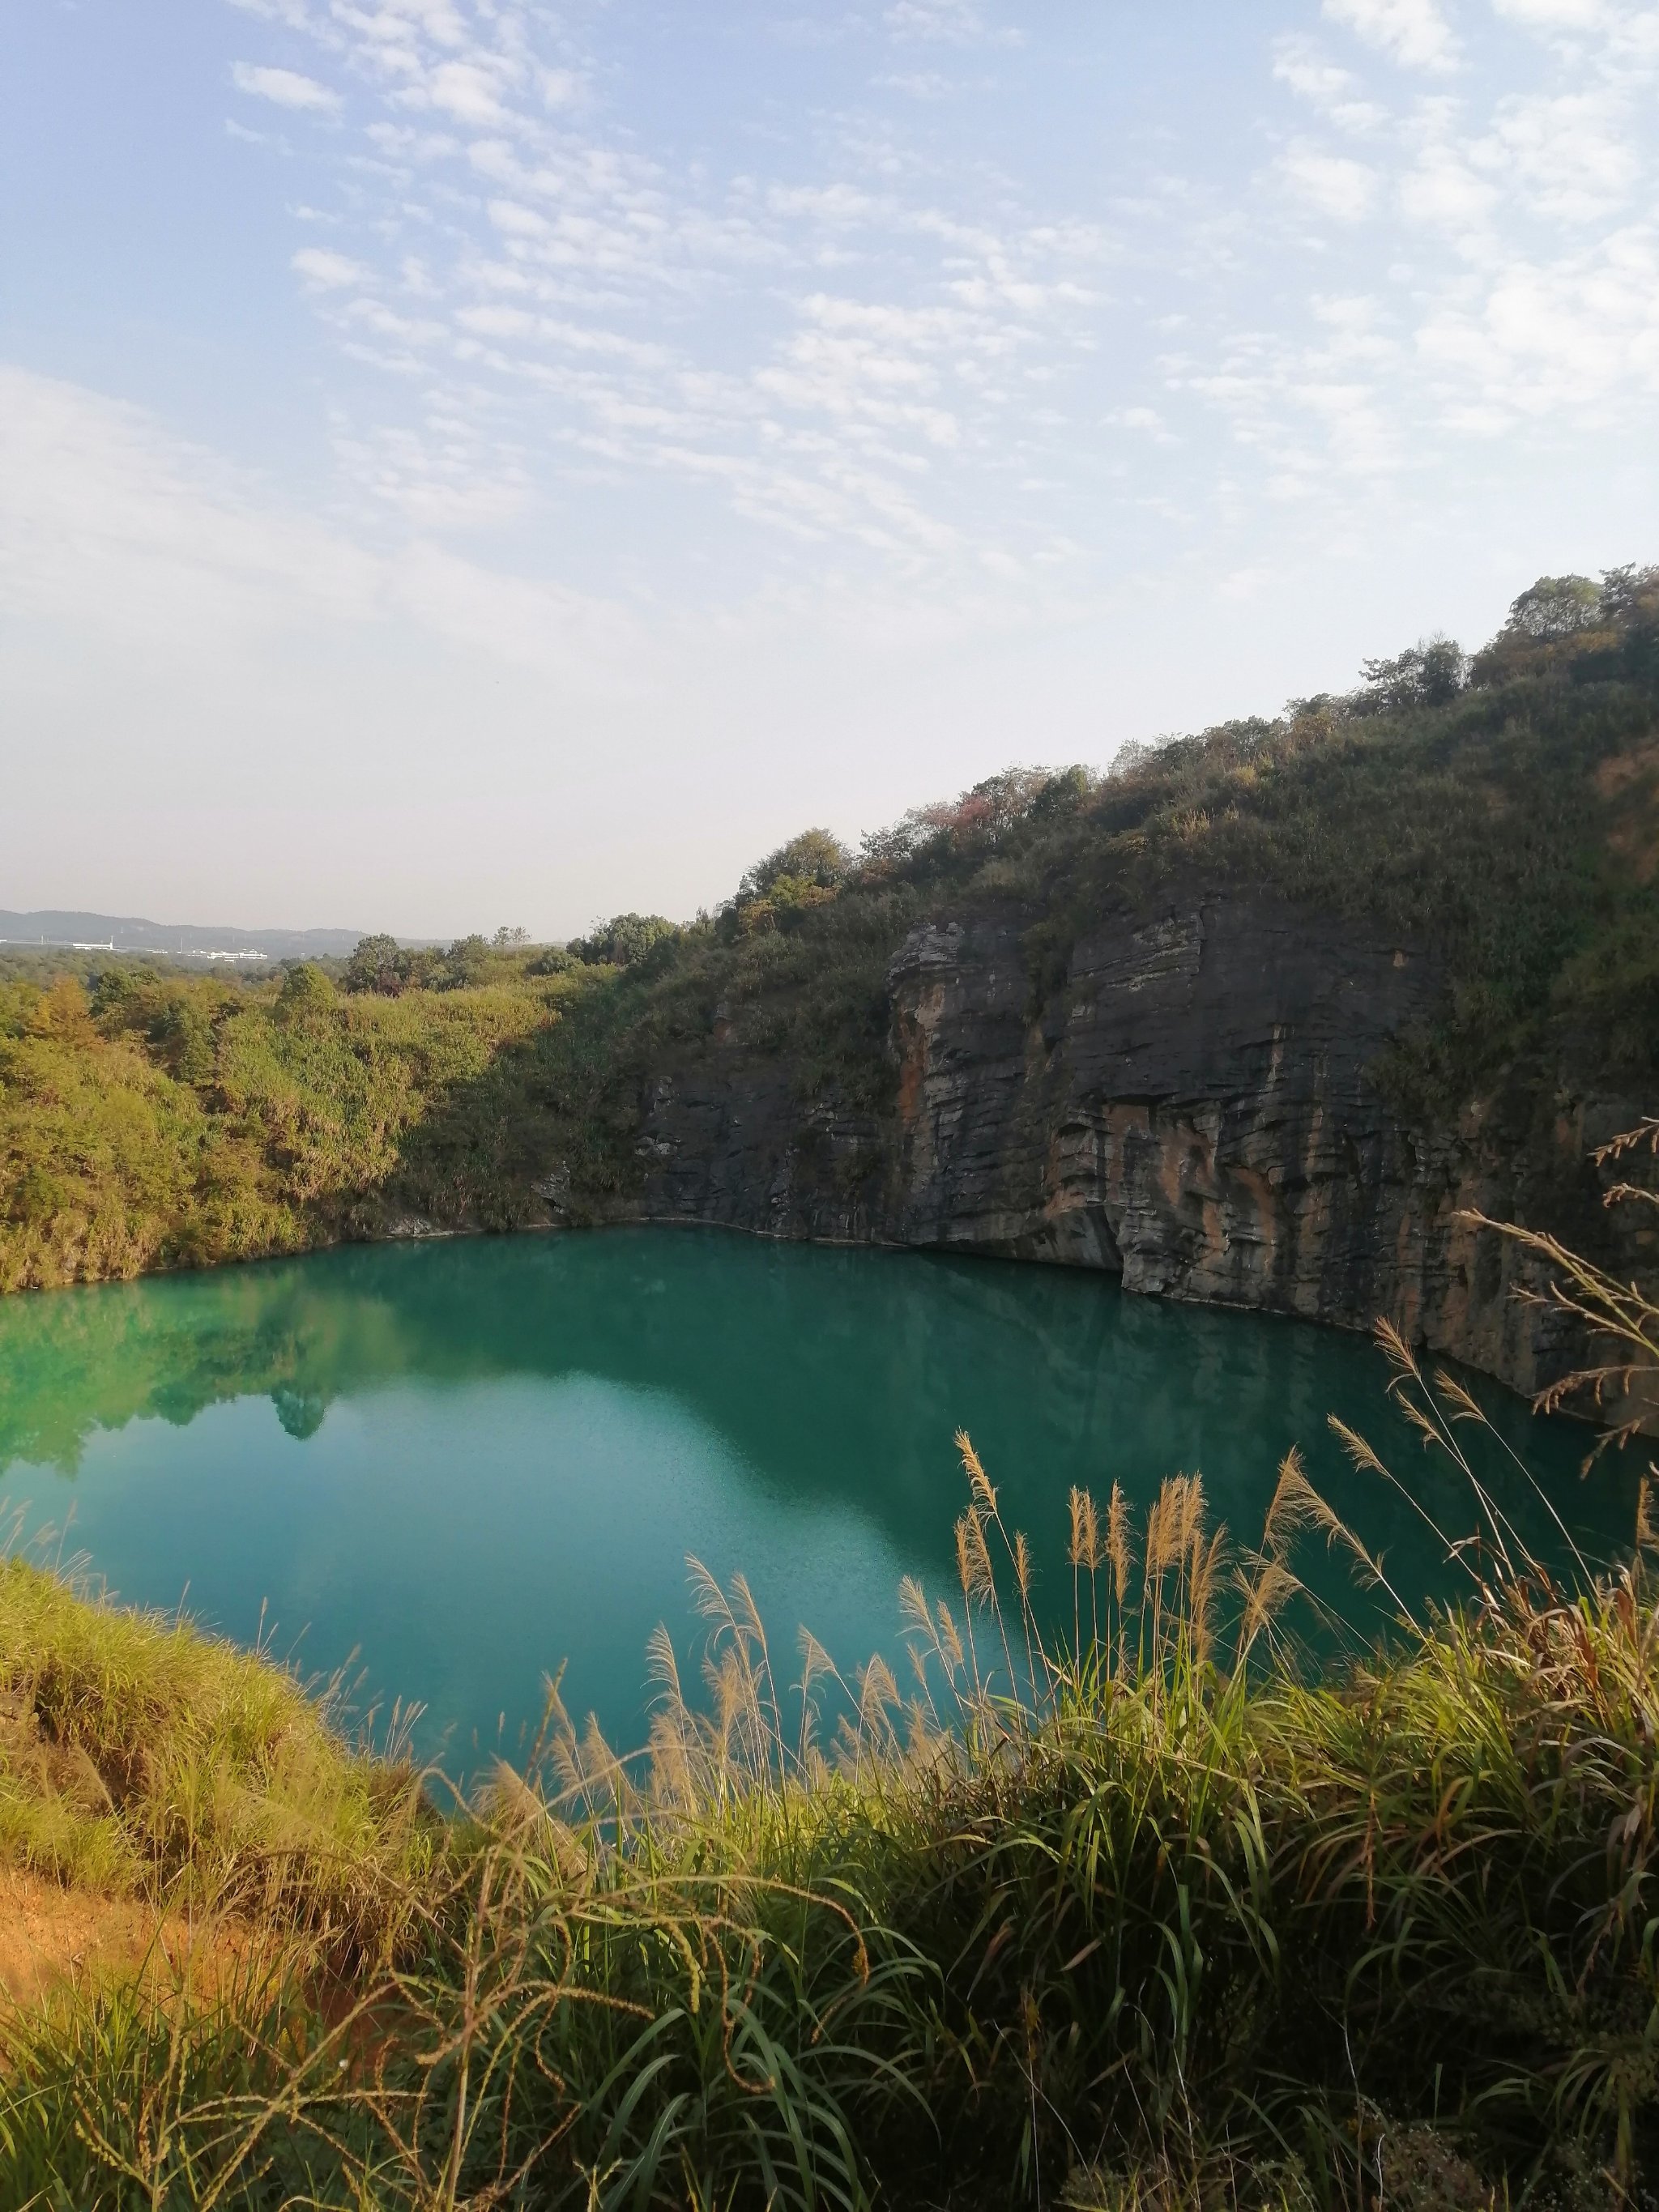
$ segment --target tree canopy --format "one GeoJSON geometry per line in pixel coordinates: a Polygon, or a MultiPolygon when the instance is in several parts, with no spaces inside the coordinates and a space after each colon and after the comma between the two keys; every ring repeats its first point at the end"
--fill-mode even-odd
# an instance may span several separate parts
{"type": "Polygon", "coordinates": [[[675,924],[660,915],[625,913],[596,923],[586,937],[572,940],[568,949],[579,959],[591,964],[611,964],[626,967],[636,964],[658,944],[677,933],[675,924]]]}

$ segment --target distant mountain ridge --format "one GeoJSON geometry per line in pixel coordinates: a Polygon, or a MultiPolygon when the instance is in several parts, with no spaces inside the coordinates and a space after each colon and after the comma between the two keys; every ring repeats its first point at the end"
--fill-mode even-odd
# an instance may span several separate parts
{"type": "Polygon", "coordinates": [[[106,948],[123,952],[159,954],[175,958],[277,961],[301,957],[348,957],[366,932],[356,929],[263,930],[190,923],[164,924],[143,917],[118,916],[82,910],[44,909],[24,912],[0,909],[0,945],[106,948]]]}

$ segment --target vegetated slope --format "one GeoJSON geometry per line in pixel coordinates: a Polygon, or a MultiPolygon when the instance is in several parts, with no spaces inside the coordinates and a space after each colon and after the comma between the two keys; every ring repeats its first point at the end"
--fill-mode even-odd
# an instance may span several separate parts
{"type": "Polygon", "coordinates": [[[1434,1238],[1496,1158],[1555,1151],[1495,1202],[1578,1212],[1561,1224],[1593,1239],[1595,1187],[1579,1170],[1583,1139],[1659,1087],[1659,571],[1618,571],[1602,580],[1541,580],[1474,665],[1443,641],[1369,666],[1362,689],[1121,757],[1110,773],[1010,771],[868,840],[857,858],[811,831],[759,864],[729,903],[687,927],[622,915],[562,957],[513,950],[413,953],[371,939],[333,985],[314,967],[263,988],[91,969],[80,983],[15,981],[0,997],[0,1285],[15,1288],[289,1249],[404,1225],[502,1227],[661,1213],[794,1232],[952,1242],[1117,1265],[1132,1285],[1358,1322],[1389,1310],[1414,1332],[1425,1299],[1442,1342],[1526,1382],[1534,1352],[1467,1316],[1468,1263],[1434,1238]],[[1431,1253],[1411,1282],[1386,1276],[1389,1243],[1431,1253]],[[1161,1058],[1124,1020],[1151,1007],[1164,1023],[1161,1058]]]}
{"type": "MultiPolygon", "coordinates": [[[[559,978],[526,978],[520,957],[500,981],[399,997],[341,996],[317,967],[303,964],[277,983],[251,987],[112,968],[87,984],[74,975],[0,984],[0,1151],[4,1187],[0,1289],[46,1285],[293,1251],[384,1230],[391,1218],[382,1194],[397,1176],[407,1134],[443,1102],[453,1147],[468,1144],[481,1164],[501,1155],[503,1133],[466,1103],[507,1048],[548,1020],[565,985],[559,978]]],[[[482,1166],[464,1194],[468,1212],[488,1223],[495,1184],[482,1166]]],[[[441,1212],[447,1194],[421,1189],[419,1196],[441,1212]]]]}
{"type": "Polygon", "coordinates": [[[1465,678],[1455,653],[1431,646],[1377,665],[1360,693],[1294,702],[1279,719],[1239,722],[1121,756],[1111,774],[1011,772],[867,841],[862,859],[798,877],[785,847],[716,918],[658,945],[625,976],[609,1020],[614,1056],[647,1080],[665,1052],[726,1032],[791,1060],[799,1092],[878,1108],[890,1101],[898,1070],[888,1047],[886,972],[908,928],[925,913],[1001,907],[1017,913],[1032,1013],[1061,985],[1077,939],[1109,916],[1152,915],[1197,890],[1268,890],[1315,915],[1372,923],[1433,955],[1443,988],[1429,1016],[1401,1039],[1385,1077],[1406,1111],[1424,1121],[1447,1115],[1520,1063],[1640,1089],[1659,1069],[1659,571],[1613,578],[1589,627],[1531,635],[1527,605],[1465,678]]]}

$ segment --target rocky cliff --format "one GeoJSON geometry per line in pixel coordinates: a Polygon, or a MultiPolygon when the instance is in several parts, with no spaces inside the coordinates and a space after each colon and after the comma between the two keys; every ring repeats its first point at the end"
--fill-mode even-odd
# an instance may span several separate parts
{"type": "Polygon", "coordinates": [[[1015,909],[942,910],[909,933],[886,979],[895,1103],[876,1115],[798,1099],[789,1065],[719,1010],[708,1042],[653,1076],[640,1102],[641,1188],[625,1210],[635,1218],[718,1223],[784,1237],[940,1247],[1109,1270],[1131,1291],[1267,1310],[1358,1329],[1386,1315],[1412,1340],[1529,1389],[1553,1377],[1573,1352],[1553,1315],[1516,1300],[1516,1249],[1457,1220],[1464,1208],[1535,1221],[1605,1247],[1608,1232],[1584,1151],[1634,1109],[1615,1099],[1565,1101],[1540,1123],[1537,1102],[1471,1107],[1458,1125],[1424,1133],[1391,1109],[1376,1067],[1389,1041],[1439,1001],[1443,980],[1422,947],[1255,895],[1192,892],[1151,915],[1119,916],[1076,943],[1061,986],[1036,1004],[1021,936],[1032,917],[1015,909]]]}

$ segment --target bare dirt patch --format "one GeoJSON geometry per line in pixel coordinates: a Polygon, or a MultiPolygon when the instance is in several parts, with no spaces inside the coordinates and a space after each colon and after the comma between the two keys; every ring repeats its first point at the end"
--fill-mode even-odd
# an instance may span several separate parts
{"type": "Polygon", "coordinates": [[[64,1982],[152,1977],[168,1985],[191,1983],[198,1989],[216,1984],[248,1949],[247,1932],[222,1921],[193,1925],[180,1917],[163,1916],[141,1900],[108,1897],[64,1887],[52,1880],[15,1869],[0,1867],[0,2002],[29,2008],[64,1982]]]}

